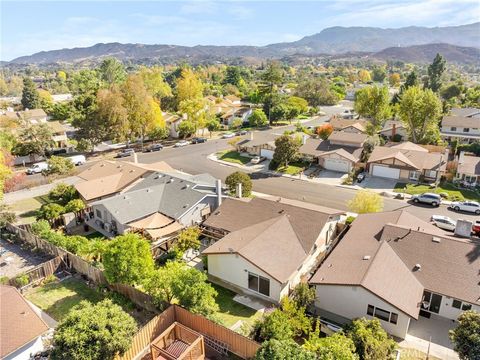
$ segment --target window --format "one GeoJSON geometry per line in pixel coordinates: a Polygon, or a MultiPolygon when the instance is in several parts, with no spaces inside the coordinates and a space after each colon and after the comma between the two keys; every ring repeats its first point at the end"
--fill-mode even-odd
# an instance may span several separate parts
{"type": "Polygon", "coordinates": [[[271,295],[269,294],[270,280],[268,279],[252,273],[248,273],[248,285],[249,289],[267,296],[271,295]]]}
{"type": "Polygon", "coordinates": [[[471,304],[463,303],[462,308],[462,310],[468,311],[466,310],[471,310],[472,306],[471,304]]]}
{"type": "Polygon", "coordinates": [[[368,305],[367,309],[367,313],[368,315],[373,316],[374,312],[374,306],[370,305],[368,305]]]}
{"type": "Polygon", "coordinates": [[[102,219],[102,215],[100,210],[98,209],[96,209],[96,216],[101,219],[102,219]]]}
{"type": "Polygon", "coordinates": [[[458,129],[455,127],[451,127],[451,131],[455,131],[458,129]]]}
{"type": "Polygon", "coordinates": [[[426,172],[426,176],[430,178],[435,178],[437,174],[435,170],[429,170],[427,171],[426,172]]]}
{"type": "Polygon", "coordinates": [[[392,312],[391,315],[390,319],[390,323],[397,324],[398,316],[398,314],[392,312]]]}
{"type": "Polygon", "coordinates": [[[463,132],[468,132],[471,130],[469,128],[465,128],[464,127],[463,132]]]}
{"type": "Polygon", "coordinates": [[[385,321],[389,321],[390,316],[390,312],[384,310],[379,308],[375,308],[374,316],[380,319],[385,321]]]}

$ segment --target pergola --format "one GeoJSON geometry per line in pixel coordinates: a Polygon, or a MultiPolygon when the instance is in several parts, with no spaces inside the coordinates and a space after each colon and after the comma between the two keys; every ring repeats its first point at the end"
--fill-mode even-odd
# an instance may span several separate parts
{"type": "Polygon", "coordinates": [[[177,322],[174,322],[161,334],[150,344],[152,359],[155,360],[201,360],[205,359],[205,349],[203,337],[202,335],[177,322]]]}

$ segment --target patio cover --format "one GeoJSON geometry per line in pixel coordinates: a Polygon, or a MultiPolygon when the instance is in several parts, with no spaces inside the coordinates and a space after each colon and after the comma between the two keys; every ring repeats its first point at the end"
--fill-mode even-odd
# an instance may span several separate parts
{"type": "Polygon", "coordinates": [[[149,235],[154,240],[171,234],[182,229],[183,227],[181,224],[176,221],[164,227],[156,229],[147,229],[145,230],[149,235]]]}
{"type": "Polygon", "coordinates": [[[148,230],[149,229],[156,229],[164,227],[172,223],[174,220],[158,212],[156,212],[146,217],[128,224],[131,227],[148,230]]]}

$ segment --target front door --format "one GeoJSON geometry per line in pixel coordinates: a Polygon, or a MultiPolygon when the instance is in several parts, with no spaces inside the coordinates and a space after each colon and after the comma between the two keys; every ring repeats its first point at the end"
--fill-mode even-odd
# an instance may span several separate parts
{"type": "Polygon", "coordinates": [[[422,304],[422,310],[426,310],[433,313],[439,313],[442,297],[441,295],[436,294],[426,291],[424,291],[423,299],[422,304]]]}

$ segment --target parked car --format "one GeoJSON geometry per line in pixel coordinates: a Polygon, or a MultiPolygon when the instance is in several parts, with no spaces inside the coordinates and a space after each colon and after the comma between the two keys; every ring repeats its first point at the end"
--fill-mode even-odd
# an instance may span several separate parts
{"type": "Polygon", "coordinates": [[[438,215],[432,215],[431,217],[431,221],[438,227],[442,229],[450,231],[454,231],[456,227],[457,223],[456,221],[446,216],[438,215]]]}
{"type": "Polygon", "coordinates": [[[159,144],[153,144],[147,147],[142,151],[146,152],[152,152],[159,151],[163,149],[163,145],[159,144]]]}
{"type": "Polygon", "coordinates": [[[477,236],[480,236],[480,221],[477,220],[472,226],[472,233],[477,236]]]}
{"type": "Polygon", "coordinates": [[[190,144],[190,142],[186,140],[182,140],[180,141],[174,144],[176,145],[173,146],[178,147],[182,147],[186,146],[190,144]]]}
{"type": "Polygon", "coordinates": [[[86,159],[84,155],[75,155],[67,158],[70,159],[75,166],[77,166],[82,165],[86,163],[86,159]]]}
{"type": "Polygon", "coordinates": [[[196,137],[191,140],[192,145],[193,144],[204,143],[208,140],[206,138],[202,137],[196,137]]]}
{"type": "Polygon", "coordinates": [[[245,135],[249,132],[245,130],[241,130],[237,132],[234,134],[237,136],[240,136],[245,135]]]}
{"type": "Polygon", "coordinates": [[[252,158],[250,162],[253,164],[258,164],[266,159],[265,157],[257,156],[256,156],[252,158]]]}
{"type": "Polygon", "coordinates": [[[366,175],[363,171],[361,174],[360,172],[357,176],[357,182],[360,183],[365,179],[366,175]]]}
{"type": "Polygon", "coordinates": [[[26,173],[29,175],[40,173],[43,171],[44,171],[48,170],[49,166],[48,166],[47,162],[41,162],[33,164],[30,168],[27,168],[26,173]]]}
{"type": "Polygon", "coordinates": [[[124,149],[117,153],[116,158],[120,158],[127,157],[134,154],[135,153],[134,149],[128,148],[129,149],[124,149]]]}
{"type": "Polygon", "coordinates": [[[474,213],[477,215],[480,215],[480,205],[478,202],[472,201],[466,201],[462,202],[453,202],[450,206],[453,210],[458,211],[462,211],[474,213]]]}
{"type": "Polygon", "coordinates": [[[222,137],[222,138],[226,139],[227,138],[231,138],[235,136],[235,134],[230,132],[227,132],[223,134],[222,137]]]}
{"type": "Polygon", "coordinates": [[[422,203],[429,204],[433,206],[438,206],[442,203],[441,197],[440,195],[432,193],[422,193],[424,194],[414,195],[412,198],[413,202],[416,203],[422,203]]]}

